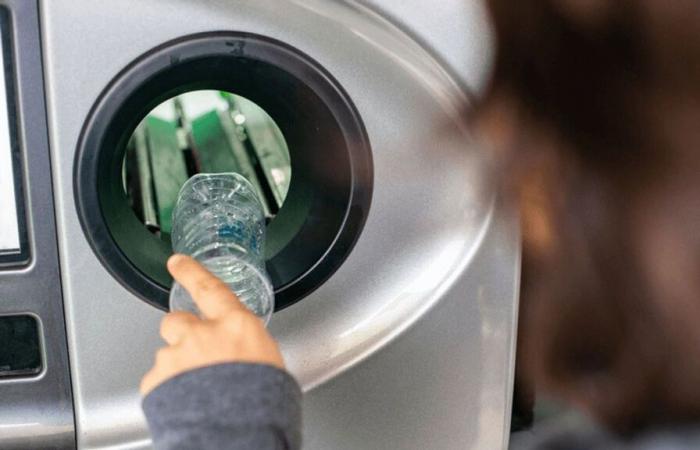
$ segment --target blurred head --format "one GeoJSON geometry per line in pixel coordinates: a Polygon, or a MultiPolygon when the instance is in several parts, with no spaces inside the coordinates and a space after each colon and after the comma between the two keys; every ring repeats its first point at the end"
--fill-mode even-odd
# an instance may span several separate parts
{"type": "Polygon", "coordinates": [[[527,282],[522,296],[526,313],[521,322],[526,337],[521,351],[529,373],[542,389],[564,397],[587,410],[615,429],[628,431],[656,423],[700,420],[700,243],[700,2],[695,0],[488,0],[497,37],[497,57],[491,86],[477,109],[476,124],[504,166],[509,191],[519,200],[522,213],[527,282]]]}

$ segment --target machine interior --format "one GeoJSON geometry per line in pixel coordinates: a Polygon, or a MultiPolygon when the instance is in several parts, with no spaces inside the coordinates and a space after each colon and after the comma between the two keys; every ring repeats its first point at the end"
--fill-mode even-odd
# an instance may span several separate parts
{"type": "Polygon", "coordinates": [[[172,224],[171,215],[180,189],[187,179],[198,173],[214,173],[235,172],[243,175],[253,184],[263,204],[268,223],[276,216],[283,204],[289,190],[292,169],[287,144],[279,128],[271,117],[260,107],[246,98],[225,91],[199,90],[184,93],[167,100],[156,107],[140,122],[128,142],[123,163],[123,185],[129,204],[140,221],[150,231],[169,244],[172,224]]]}

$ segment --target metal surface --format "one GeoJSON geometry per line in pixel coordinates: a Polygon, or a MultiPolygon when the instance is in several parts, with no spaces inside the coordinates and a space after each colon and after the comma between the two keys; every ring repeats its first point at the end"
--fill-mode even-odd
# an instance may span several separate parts
{"type": "MultiPolygon", "coordinates": [[[[16,104],[10,115],[17,114],[17,136],[21,158],[21,179],[24,183],[14,187],[23,193],[26,210],[31,261],[24,266],[0,270],[0,315],[29,314],[39,321],[43,371],[34,377],[0,380],[0,449],[24,448],[35,449],[69,449],[75,447],[75,440],[68,361],[51,187],[51,171],[47,138],[39,34],[38,11],[34,2],[5,0],[0,3],[9,10],[10,18],[14,71],[9,78],[15,80],[14,95],[10,96],[16,104]]],[[[1,205],[2,214],[7,213],[6,204],[1,205]]]]}
{"type": "MultiPolygon", "coordinates": [[[[491,450],[508,448],[512,374],[506,363],[507,356],[514,352],[511,334],[517,323],[512,309],[518,298],[519,261],[513,256],[519,254],[519,243],[512,238],[518,234],[511,217],[497,212],[492,219],[476,253],[465,263],[464,269],[440,294],[440,301],[404,334],[357,366],[307,394],[304,400],[305,448],[342,450],[359,449],[468,449],[491,450]]],[[[430,261],[422,269],[429,271],[430,261]]]]}
{"type": "Polygon", "coordinates": [[[359,0],[359,2],[379,12],[387,19],[417,40],[447,67],[451,68],[451,73],[470,93],[478,96],[486,86],[492,66],[494,46],[493,36],[483,0],[442,0],[431,2],[423,0],[359,0]]]}
{"type": "MultiPolygon", "coordinates": [[[[393,24],[364,6],[350,2],[261,0],[153,1],[128,0],[105,2],[54,0],[41,3],[49,113],[61,255],[65,296],[79,447],[88,449],[105,448],[134,449],[150,446],[139,404],[137,382],[152,362],[153,351],[162,345],[156,333],[162,313],[129,294],[99,263],[80,230],[73,199],[73,157],[83,123],[95,99],[115,75],[137,56],[169,40],[193,33],[217,30],[247,31],[284,41],[313,57],[344,86],[363,118],[373,149],[375,183],[372,209],[360,239],[346,262],[317,292],[272,317],[272,333],[279,339],[289,368],[307,390],[305,437],[308,449],[381,448],[421,449],[428,448],[503,448],[508,437],[519,252],[517,230],[496,204],[485,180],[487,173],[477,148],[471,145],[458,117],[467,96],[430,53],[393,24]]],[[[483,31],[483,24],[466,21],[455,26],[467,36],[483,31]]],[[[480,39],[473,37],[463,51],[482,52],[480,39]]],[[[482,74],[478,58],[472,67],[452,68],[482,74]]]]}

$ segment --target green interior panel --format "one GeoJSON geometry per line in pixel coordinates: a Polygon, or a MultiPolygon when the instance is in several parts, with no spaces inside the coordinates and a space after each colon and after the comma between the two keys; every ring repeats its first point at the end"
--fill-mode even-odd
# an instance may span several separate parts
{"type": "Polygon", "coordinates": [[[189,177],[187,171],[184,158],[177,139],[177,128],[175,123],[163,120],[149,115],[145,122],[147,147],[150,160],[157,211],[161,232],[169,233],[172,227],[171,220],[172,211],[176,202],[179,191],[181,187],[189,177]]]}
{"type": "Polygon", "coordinates": [[[234,154],[231,143],[222,125],[218,110],[213,110],[197,118],[191,123],[193,142],[197,152],[201,173],[228,172],[240,172],[240,166],[234,154]]]}

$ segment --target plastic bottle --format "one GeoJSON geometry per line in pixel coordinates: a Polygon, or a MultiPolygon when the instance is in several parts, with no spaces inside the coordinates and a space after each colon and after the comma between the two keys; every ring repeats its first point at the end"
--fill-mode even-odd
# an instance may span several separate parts
{"type": "MultiPolygon", "coordinates": [[[[274,294],[264,264],[265,221],[263,205],[250,182],[241,175],[234,173],[219,174],[198,174],[189,179],[180,190],[172,217],[172,245],[175,252],[189,255],[196,259],[221,280],[225,282],[244,304],[267,324],[274,309],[274,294]]],[[[199,315],[197,307],[187,292],[178,283],[174,283],[170,293],[170,309],[189,311],[199,315]]]]}

